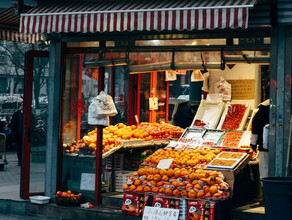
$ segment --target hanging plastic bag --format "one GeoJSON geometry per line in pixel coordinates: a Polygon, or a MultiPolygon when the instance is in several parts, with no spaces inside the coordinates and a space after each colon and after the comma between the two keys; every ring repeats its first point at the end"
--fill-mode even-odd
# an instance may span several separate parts
{"type": "Polygon", "coordinates": [[[101,125],[108,126],[109,124],[109,117],[107,116],[99,116],[97,113],[97,109],[95,101],[93,100],[89,106],[88,111],[88,124],[93,125],[101,125]]]}
{"type": "Polygon", "coordinates": [[[101,91],[99,95],[94,98],[93,97],[93,102],[95,103],[97,111],[97,115],[100,116],[114,116],[118,113],[112,98],[109,94],[108,96],[104,91],[101,91]]]}
{"type": "Polygon", "coordinates": [[[219,79],[221,80],[216,83],[215,84],[215,93],[223,94],[223,101],[230,101],[231,99],[231,84],[230,84],[222,77],[219,79]]]}
{"type": "Polygon", "coordinates": [[[204,81],[204,77],[200,70],[193,70],[192,74],[191,75],[191,82],[197,82],[204,81]]]}

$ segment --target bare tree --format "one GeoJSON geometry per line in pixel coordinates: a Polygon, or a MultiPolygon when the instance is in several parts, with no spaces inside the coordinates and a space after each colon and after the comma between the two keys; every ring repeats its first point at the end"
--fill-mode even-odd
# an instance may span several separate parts
{"type": "MultiPolygon", "coordinates": [[[[13,93],[16,93],[15,89],[16,89],[18,83],[20,78],[24,77],[25,65],[25,53],[29,50],[38,49],[36,45],[13,42],[1,42],[0,46],[0,50],[1,50],[5,53],[6,61],[3,65],[3,69],[7,75],[13,76],[14,75],[17,80],[14,89],[13,93]]],[[[34,90],[33,90],[36,108],[39,108],[39,102],[40,90],[44,85],[48,70],[48,59],[40,58],[34,60],[34,65],[33,69],[34,73],[33,75],[34,85],[34,90]]],[[[11,86],[9,83],[9,90],[11,86]]]]}

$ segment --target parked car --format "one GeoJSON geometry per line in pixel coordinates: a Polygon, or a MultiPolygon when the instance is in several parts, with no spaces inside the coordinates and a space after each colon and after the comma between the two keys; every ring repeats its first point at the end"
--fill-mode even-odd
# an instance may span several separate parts
{"type": "Polygon", "coordinates": [[[169,104],[168,119],[168,123],[170,124],[174,124],[174,120],[173,122],[174,117],[178,110],[187,106],[188,105],[188,101],[180,99],[169,99],[169,104]]]}

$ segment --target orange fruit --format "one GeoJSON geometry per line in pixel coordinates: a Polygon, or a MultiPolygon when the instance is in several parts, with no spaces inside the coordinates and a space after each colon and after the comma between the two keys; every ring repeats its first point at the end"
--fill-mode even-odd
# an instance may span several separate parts
{"type": "Polygon", "coordinates": [[[211,186],[209,189],[209,191],[212,195],[218,192],[218,190],[216,186],[211,186]]]}
{"type": "Polygon", "coordinates": [[[152,190],[153,193],[157,193],[159,190],[159,188],[157,187],[153,187],[152,190]]]}
{"type": "Polygon", "coordinates": [[[136,188],[136,186],[135,185],[131,185],[129,188],[130,191],[134,191],[136,188]]]}
{"type": "Polygon", "coordinates": [[[150,183],[152,186],[156,186],[156,182],[153,180],[151,180],[150,183]]]}
{"type": "Polygon", "coordinates": [[[173,177],[175,175],[175,171],[173,169],[169,169],[167,172],[167,176],[169,177],[173,177]]]}
{"type": "Polygon", "coordinates": [[[196,191],[192,190],[191,189],[188,193],[188,197],[191,198],[196,198],[197,194],[196,191]]]}
{"type": "Polygon", "coordinates": [[[175,171],[175,176],[176,178],[180,177],[181,173],[180,170],[176,170],[178,171],[175,171]]]}
{"type": "Polygon", "coordinates": [[[198,180],[193,180],[192,183],[192,185],[194,185],[198,184],[198,180]]]}
{"type": "Polygon", "coordinates": [[[147,185],[148,181],[146,180],[144,180],[142,184],[143,185],[147,185]]]}
{"type": "Polygon", "coordinates": [[[199,184],[195,184],[197,185],[194,185],[194,189],[195,188],[199,190],[203,189],[201,188],[203,187],[199,184]]]}
{"type": "Polygon", "coordinates": [[[220,193],[217,193],[213,194],[213,197],[221,197],[221,194],[220,193]]]}
{"type": "Polygon", "coordinates": [[[152,189],[148,186],[145,186],[144,188],[144,192],[150,192],[151,190],[152,189]]]}
{"type": "Polygon", "coordinates": [[[175,196],[179,196],[180,195],[180,191],[178,189],[174,189],[176,190],[173,190],[173,195],[175,196]]]}
{"type": "Polygon", "coordinates": [[[170,180],[169,179],[167,175],[163,175],[162,180],[166,181],[170,180]]]}
{"type": "Polygon", "coordinates": [[[144,168],[140,168],[138,171],[138,174],[142,176],[143,174],[144,176],[146,172],[144,168]]]}
{"type": "Polygon", "coordinates": [[[158,187],[162,187],[164,183],[161,181],[157,183],[156,186],[158,187]]]}
{"type": "Polygon", "coordinates": [[[161,173],[160,172],[160,170],[158,169],[154,169],[152,173],[153,175],[161,173]]]}
{"type": "Polygon", "coordinates": [[[210,198],[211,197],[211,193],[209,192],[205,194],[205,198],[210,198]]]}
{"type": "Polygon", "coordinates": [[[139,185],[136,190],[138,192],[143,192],[143,188],[144,190],[143,186],[139,185]]]}
{"type": "Polygon", "coordinates": [[[123,187],[123,190],[127,190],[129,187],[126,183],[123,187]]]}
{"type": "Polygon", "coordinates": [[[218,172],[216,171],[212,171],[210,174],[210,176],[214,177],[218,177],[218,172]]]}
{"type": "Polygon", "coordinates": [[[181,196],[187,196],[188,194],[189,193],[185,190],[182,190],[181,192],[181,196]]]}
{"type": "Polygon", "coordinates": [[[170,188],[166,188],[168,189],[165,189],[165,194],[168,196],[172,196],[173,194],[172,190],[170,188]]]}
{"type": "Polygon", "coordinates": [[[178,186],[178,182],[174,181],[173,180],[172,184],[175,188],[176,187],[178,186]]]}
{"type": "Polygon", "coordinates": [[[203,187],[204,193],[208,193],[210,188],[209,186],[205,186],[203,187]]]}
{"type": "Polygon", "coordinates": [[[153,178],[154,181],[158,182],[162,179],[161,178],[160,174],[155,174],[153,178]]]}
{"type": "Polygon", "coordinates": [[[207,182],[209,186],[213,185],[217,182],[216,181],[215,177],[211,176],[207,178],[207,182]]]}
{"type": "Polygon", "coordinates": [[[167,173],[168,172],[164,169],[161,169],[160,171],[160,175],[166,175],[167,173]]]}
{"type": "Polygon", "coordinates": [[[146,179],[149,181],[153,179],[153,175],[147,175],[146,179]]]}
{"type": "Polygon", "coordinates": [[[201,198],[204,197],[205,194],[203,190],[199,190],[201,191],[197,192],[197,198],[201,198]]]}
{"type": "Polygon", "coordinates": [[[196,179],[196,175],[194,173],[190,173],[189,175],[189,179],[192,181],[196,179]]]}
{"type": "Polygon", "coordinates": [[[164,194],[165,193],[165,189],[162,187],[160,188],[159,189],[159,193],[164,194]]]}
{"type": "Polygon", "coordinates": [[[153,170],[151,169],[147,169],[146,171],[146,175],[148,175],[152,174],[153,170]]]}
{"type": "Polygon", "coordinates": [[[134,182],[135,187],[136,186],[141,185],[141,180],[140,179],[136,179],[134,182]]]}

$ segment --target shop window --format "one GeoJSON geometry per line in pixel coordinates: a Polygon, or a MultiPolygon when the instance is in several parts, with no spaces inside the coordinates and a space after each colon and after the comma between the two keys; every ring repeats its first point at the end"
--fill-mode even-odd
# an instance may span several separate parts
{"type": "Polygon", "coordinates": [[[137,46],[201,46],[220,45],[226,45],[226,39],[184,39],[182,40],[150,40],[136,41],[135,44],[137,46]]]}
{"type": "Polygon", "coordinates": [[[7,82],[7,78],[3,77],[1,77],[0,80],[0,93],[7,93],[7,87],[8,83],[7,82]]]}

